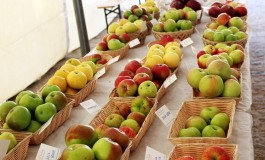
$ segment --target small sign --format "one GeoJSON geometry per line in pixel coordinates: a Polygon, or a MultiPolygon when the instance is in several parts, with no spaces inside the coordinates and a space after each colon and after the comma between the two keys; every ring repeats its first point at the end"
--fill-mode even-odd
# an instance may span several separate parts
{"type": "Polygon", "coordinates": [[[135,39],[129,42],[129,47],[131,48],[139,44],[140,44],[140,42],[138,38],[135,39]]]}
{"type": "Polygon", "coordinates": [[[155,112],[156,114],[159,118],[164,124],[167,128],[169,125],[170,125],[174,118],[173,115],[166,106],[167,105],[164,105],[155,112]]]}
{"type": "Polygon", "coordinates": [[[112,64],[118,61],[120,57],[121,56],[117,56],[111,59],[107,62],[108,65],[112,64]]]}
{"type": "Polygon", "coordinates": [[[36,157],[36,160],[57,160],[59,159],[61,154],[61,150],[58,148],[48,145],[41,143],[41,144],[36,157]]]}
{"type": "Polygon", "coordinates": [[[160,152],[159,152],[156,150],[152,148],[147,146],[146,149],[145,160],[166,160],[167,158],[168,157],[164,154],[160,152]]]}
{"type": "Polygon", "coordinates": [[[3,159],[5,156],[7,152],[9,146],[10,140],[0,140],[0,149],[1,147],[0,152],[0,159],[3,159]]]}
{"type": "Polygon", "coordinates": [[[49,126],[52,121],[55,114],[47,121],[47,122],[42,125],[38,134],[40,134],[49,126]]]}
{"type": "Polygon", "coordinates": [[[175,74],[172,75],[165,80],[163,84],[166,89],[169,85],[170,85],[177,80],[177,78],[175,74]]]}
{"type": "Polygon", "coordinates": [[[96,113],[101,109],[96,103],[93,99],[90,99],[81,103],[80,104],[85,110],[89,112],[90,115],[91,113],[91,115],[96,113]]]}
{"type": "Polygon", "coordinates": [[[154,18],[149,22],[151,22],[153,26],[159,22],[154,18]]]}
{"type": "Polygon", "coordinates": [[[104,67],[98,71],[97,72],[94,76],[94,79],[97,79],[104,75],[106,71],[105,72],[105,67],[104,67]]]}
{"type": "Polygon", "coordinates": [[[180,42],[180,43],[182,47],[186,47],[194,43],[192,39],[189,37],[185,39],[180,42]]]}
{"type": "Polygon", "coordinates": [[[143,21],[141,27],[141,32],[145,30],[146,30],[147,26],[146,25],[146,21],[143,21]]]}

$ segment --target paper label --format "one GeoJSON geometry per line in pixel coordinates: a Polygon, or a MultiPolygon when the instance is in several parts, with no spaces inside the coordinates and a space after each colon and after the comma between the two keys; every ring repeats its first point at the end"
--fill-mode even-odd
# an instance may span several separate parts
{"type": "Polygon", "coordinates": [[[104,67],[98,71],[94,76],[94,79],[97,79],[104,75],[106,71],[105,72],[105,67],[104,67]]]}
{"type": "Polygon", "coordinates": [[[133,40],[128,43],[130,48],[131,48],[139,44],[140,44],[140,42],[138,38],[137,38],[133,40]]]}
{"type": "Polygon", "coordinates": [[[149,22],[151,22],[153,26],[159,22],[154,18],[149,22]]]}
{"type": "Polygon", "coordinates": [[[61,150],[58,148],[51,146],[41,143],[41,144],[36,157],[36,160],[58,160],[60,158],[61,150]]]}
{"type": "Polygon", "coordinates": [[[173,115],[166,106],[167,105],[164,105],[155,112],[156,114],[159,118],[164,124],[166,127],[170,127],[169,126],[173,120],[174,119],[173,115]]]}
{"type": "Polygon", "coordinates": [[[156,150],[152,148],[147,146],[146,149],[145,160],[166,160],[167,158],[168,157],[164,154],[160,152],[159,152],[156,150]]]}
{"type": "Polygon", "coordinates": [[[0,159],[3,159],[5,156],[7,152],[9,146],[10,140],[2,140],[1,138],[0,143],[0,159]]]}
{"type": "Polygon", "coordinates": [[[194,43],[192,39],[189,37],[185,39],[180,42],[180,43],[182,47],[186,47],[194,43]]]}
{"type": "Polygon", "coordinates": [[[169,85],[170,85],[177,80],[177,78],[175,74],[172,75],[165,80],[163,84],[166,89],[169,85]]]}
{"type": "Polygon", "coordinates": [[[85,110],[89,112],[90,115],[91,113],[91,115],[96,113],[101,109],[96,103],[93,99],[90,99],[81,103],[80,104],[85,110]]]}
{"type": "Polygon", "coordinates": [[[47,121],[47,122],[42,125],[38,134],[40,134],[49,126],[52,121],[55,114],[47,121]]]}
{"type": "Polygon", "coordinates": [[[146,25],[146,21],[143,21],[141,27],[141,32],[145,30],[146,30],[147,26],[146,25]]]}
{"type": "Polygon", "coordinates": [[[118,61],[120,57],[121,56],[117,56],[111,59],[107,62],[108,65],[112,64],[118,61]]]}

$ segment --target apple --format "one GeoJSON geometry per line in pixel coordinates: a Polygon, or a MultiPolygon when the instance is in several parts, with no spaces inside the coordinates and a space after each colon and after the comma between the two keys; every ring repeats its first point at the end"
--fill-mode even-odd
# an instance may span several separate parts
{"type": "MultiPolygon", "coordinates": [[[[218,55],[214,55],[209,58],[208,59],[206,63],[206,67],[208,67],[210,63],[214,61],[215,60],[220,60],[220,57],[222,56],[218,55]]],[[[227,63],[228,63],[228,62],[227,61],[227,63]]],[[[206,70],[205,69],[205,71],[206,71],[206,70]]]]}
{"type": "MultiPolygon", "coordinates": [[[[96,64],[98,60],[102,59],[101,58],[101,55],[97,53],[92,55],[91,54],[90,61],[91,61],[95,63],[96,64]]],[[[108,35],[108,37],[109,37],[109,36],[108,35]]]]}
{"type": "Polygon", "coordinates": [[[227,29],[223,29],[220,31],[224,36],[226,41],[227,36],[232,34],[232,31],[226,28],[227,29]]]}
{"type": "Polygon", "coordinates": [[[182,9],[184,8],[184,3],[182,1],[178,1],[174,0],[172,2],[171,0],[170,6],[171,8],[182,9]]]}
{"type": "Polygon", "coordinates": [[[14,134],[10,132],[1,132],[0,135],[0,140],[9,140],[10,141],[9,144],[8,148],[7,153],[12,149],[18,144],[18,142],[14,134]]]}
{"type": "Polygon", "coordinates": [[[164,28],[165,32],[174,32],[176,28],[176,22],[172,19],[168,19],[168,21],[167,19],[165,23],[164,21],[164,28]]]}
{"type": "Polygon", "coordinates": [[[157,22],[159,23],[154,24],[153,29],[155,32],[163,32],[164,30],[164,24],[161,22],[157,22]]]}
{"type": "Polygon", "coordinates": [[[211,121],[215,115],[221,112],[219,108],[215,106],[210,106],[212,107],[207,107],[203,108],[200,112],[200,117],[201,117],[205,120],[207,124],[210,124],[211,121]]]}
{"type": "Polygon", "coordinates": [[[219,24],[215,22],[211,22],[208,26],[208,28],[213,29],[217,29],[219,25],[217,25],[219,24]]]}
{"type": "Polygon", "coordinates": [[[127,117],[127,119],[133,119],[138,122],[138,123],[141,127],[144,121],[146,116],[146,115],[139,111],[134,111],[136,112],[131,112],[127,117]]]}
{"type": "Polygon", "coordinates": [[[233,59],[226,53],[224,52],[219,54],[224,57],[225,57],[228,62],[229,66],[231,67],[233,64],[233,59]]]}
{"type": "Polygon", "coordinates": [[[33,114],[35,109],[38,105],[43,104],[43,99],[38,95],[34,93],[28,93],[30,94],[25,94],[19,101],[18,105],[24,106],[29,109],[30,113],[31,111],[33,114]]]}
{"type": "Polygon", "coordinates": [[[154,98],[156,96],[157,92],[157,88],[156,86],[152,81],[148,80],[149,81],[145,81],[140,84],[138,88],[138,94],[141,96],[145,96],[150,98],[154,98]]]}
{"type": "Polygon", "coordinates": [[[247,8],[244,6],[239,6],[241,5],[237,6],[236,6],[234,10],[235,10],[235,15],[239,17],[242,17],[247,15],[247,8]]]}
{"type": "Polygon", "coordinates": [[[150,81],[151,80],[148,74],[144,73],[137,73],[134,77],[133,79],[138,86],[143,82],[146,81],[150,81]]]}
{"type": "Polygon", "coordinates": [[[117,50],[123,47],[124,45],[125,44],[119,41],[121,40],[116,39],[112,39],[108,41],[108,46],[109,50],[113,51],[111,50],[117,50]]]}
{"type": "Polygon", "coordinates": [[[131,110],[130,105],[125,103],[121,104],[117,106],[114,106],[116,107],[112,109],[112,113],[120,114],[121,115],[125,118],[130,114],[131,110]]]}
{"type": "Polygon", "coordinates": [[[169,67],[165,64],[157,64],[153,66],[151,70],[155,78],[156,78],[164,80],[170,75],[170,71],[169,67]]]}
{"type": "Polygon", "coordinates": [[[216,1],[217,2],[213,2],[211,5],[211,7],[216,6],[220,8],[224,5],[223,3],[216,1]]]}
{"type": "Polygon", "coordinates": [[[204,35],[202,36],[208,40],[213,41],[213,39],[214,31],[210,29],[206,29],[203,34],[204,35]]]}
{"type": "Polygon", "coordinates": [[[153,103],[148,97],[142,96],[138,96],[132,100],[131,105],[131,112],[140,112],[144,114],[146,116],[147,116],[151,109],[153,105],[153,103]]]}
{"type": "Polygon", "coordinates": [[[242,32],[243,31],[238,31],[238,32],[233,35],[235,35],[237,40],[245,39],[247,37],[246,33],[242,32]]]}
{"type": "Polygon", "coordinates": [[[73,144],[69,146],[63,150],[60,160],[74,160],[78,159],[93,160],[95,159],[94,153],[92,149],[88,146],[84,144],[73,144]]]}
{"type": "Polygon", "coordinates": [[[132,71],[128,70],[124,70],[120,72],[118,76],[130,76],[131,78],[131,80],[134,76],[135,75],[132,71]]]}
{"type": "Polygon", "coordinates": [[[220,25],[226,25],[229,21],[231,17],[231,16],[226,13],[222,13],[218,15],[216,19],[216,22],[220,25]]]}
{"type": "Polygon", "coordinates": [[[226,4],[221,7],[221,11],[222,13],[226,13],[230,16],[233,17],[235,15],[235,11],[233,7],[230,5],[226,4]]]}
{"type": "Polygon", "coordinates": [[[225,41],[225,37],[222,32],[218,32],[218,31],[214,33],[213,37],[213,41],[216,42],[224,42],[225,41]]]}
{"type": "MultiPolygon", "coordinates": [[[[149,49],[149,51],[153,49],[158,49],[162,51],[164,53],[165,52],[165,48],[163,44],[153,44],[149,49]]],[[[163,35],[160,40],[162,43],[170,43],[166,40],[168,39],[164,36],[166,35],[163,35]],[[164,37],[164,39],[162,42],[162,38],[164,37]]]]}
{"type": "Polygon", "coordinates": [[[29,124],[30,124],[31,120],[31,114],[27,107],[21,106],[15,106],[15,107],[11,109],[8,113],[6,117],[6,122],[9,127],[13,130],[20,131],[26,129],[29,124]]]}
{"type": "Polygon", "coordinates": [[[242,19],[238,17],[233,17],[229,20],[228,25],[228,27],[234,26],[238,28],[239,30],[243,28],[244,24],[242,19]]]}
{"type": "Polygon", "coordinates": [[[208,53],[204,50],[200,50],[197,54],[196,56],[198,60],[199,58],[199,57],[205,54],[210,54],[208,53]]]}
{"type": "Polygon", "coordinates": [[[229,58],[230,56],[233,60],[233,64],[237,64],[236,65],[243,63],[245,56],[244,52],[240,50],[237,49],[233,51],[229,54],[229,58]]]}
{"type": "MultiPolygon", "coordinates": [[[[74,69],[82,72],[86,75],[87,79],[87,81],[91,81],[93,78],[93,71],[91,67],[89,66],[91,65],[85,64],[81,64],[77,66],[76,65],[76,69],[74,69]]],[[[98,61],[96,62],[98,63],[104,58],[102,58],[98,61]]]]}
{"type": "Polygon", "coordinates": [[[220,46],[222,47],[219,46],[218,50],[217,48],[217,53],[221,53],[226,52],[228,54],[232,51],[231,47],[226,45],[227,46],[220,46]]]}
{"type": "Polygon", "coordinates": [[[105,124],[109,127],[114,127],[119,128],[122,122],[125,120],[122,115],[114,113],[111,113],[109,116],[108,115],[104,121],[105,124]]]}
{"type": "Polygon", "coordinates": [[[99,139],[94,145],[92,149],[94,152],[95,158],[99,160],[108,160],[106,159],[113,160],[120,160],[122,155],[122,150],[121,146],[117,143],[112,141],[111,139],[105,137],[100,139],[99,139]]]}
{"type": "Polygon", "coordinates": [[[217,6],[214,6],[210,7],[210,8],[208,12],[209,16],[216,18],[221,12],[221,8],[217,6]]]}
{"type": "Polygon", "coordinates": [[[208,53],[212,55],[218,54],[217,53],[217,48],[216,50],[215,46],[209,44],[209,45],[204,46],[203,50],[207,53],[208,53]]]}
{"type": "Polygon", "coordinates": [[[35,120],[31,120],[30,124],[28,126],[25,130],[25,131],[34,133],[43,125],[41,123],[35,120]]]}
{"type": "Polygon", "coordinates": [[[121,146],[123,150],[125,150],[129,144],[130,140],[129,142],[129,137],[122,131],[120,129],[111,127],[111,128],[106,129],[104,133],[104,137],[110,138],[112,141],[116,142],[121,146]]]}
{"type": "Polygon", "coordinates": [[[204,119],[199,116],[192,116],[188,118],[185,123],[185,128],[195,127],[196,128],[201,132],[204,128],[205,126],[206,128],[207,124],[204,119]]]}
{"type": "Polygon", "coordinates": [[[223,91],[224,86],[223,81],[221,77],[217,75],[208,75],[204,76],[201,80],[199,84],[199,90],[205,98],[206,97],[216,97],[221,95],[223,91]]]}
{"type": "Polygon", "coordinates": [[[202,137],[224,137],[226,136],[224,131],[223,128],[220,127],[216,125],[208,125],[203,129],[202,133],[202,137]]]}
{"type": "Polygon", "coordinates": [[[197,15],[195,11],[193,10],[191,11],[189,11],[185,12],[184,16],[186,20],[193,21],[197,20],[197,15]]]}
{"type": "Polygon", "coordinates": [[[201,160],[215,160],[213,159],[220,160],[230,160],[230,156],[229,155],[224,148],[221,147],[216,145],[215,145],[208,147],[203,151],[201,156],[201,160]]]}
{"type": "Polygon", "coordinates": [[[96,133],[98,134],[98,137],[104,137],[104,133],[107,128],[108,128],[110,127],[103,123],[101,124],[100,124],[96,127],[95,128],[96,133]]]}
{"type": "Polygon", "coordinates": [[[180,129],[178,133],[178,137],[201,137],[201,133],[198,129],[194,127],[189,127],[191,128],[186,128],[180,129]]]}
{"type": "Polygon", "coordinates": [[[29,90],[26,90],[24,91],[18,92],[20,93],[16,96],[15,100],[16,104],[19,104],[20,99],[26,94],[31,93],[35,93],[29,90]]]}
{"type": "Polygon", "coordinates": [[[182,52],[179,46],[170,46],[169,48],[168,46],[165,52],[166,55],[168,53],[171,52],[177,53],[180,59],[182,58],[182,52]]]}
{"type": "MultiPolygon", "coordinates": [[[[188,30],[192,29],[192,25],[193,26],[191,21],[189,20],[183,20],[182,22],[181,20],[180,29],[183,30],[188,30]]],[[[195,12],[195,14],[196,14],[196,13],[195,12]]],[[[191,19],[191,18],[190,17],[190,19],[191,19]]]]}
{"type": "Polygon", "coordinates": [[[157,55],[161,57],[162,59],[164,55],[164,51],[158,48],[149,48],[148,53],[147,51],[146,59],[147,59],[153,56],[153,55],[157,55]]]}
{"type": "Polygon", "coordinates": [[[53,115],[57,113],[57,109],[55,105],[53,103],[47,102],[45,103],[40,105],[36,107],[35,112],[35,117],[38,122],[43,123],[47,122],[53,115]]]}
{"type": "Polygon", "coordinates": [[[172,52],[168,52],[164,55],[163,59],[164,63],[171,69],[175,69],[180,65],[181,57],[178,57],[180,56],[176,53],[172,52]]]}
{"type": "Polygon", "coordinates": [[[174,42],[174,37],[169,34],[166,34],[162,36],[160,40],[161,40],[164,46],[168,44],[166,43],[173,42],[174,42]]]}
{"type": "Polygon", "coordinates": [[[118,76],[115,80],[114,84],[115,88],[117,88],[119,83],[123,80],[126,79],[131,79],[131,77],[129,76],[118,76]]]}
{"type": "Polygon", "coordinates": [[[175,41],[173,42],[169,42],[165,45],[164,49],[165,47],[165,50],[172,46],[176,46],[180,48],[180,43],[179,43],[175,41]]]}
{"type": "Polygon", "coordinates": [[[62,110],[67,104],[67,98],[65,94],[63,92],[59,91],[53,91],[49,93],[45,99],[45,103],[50,102],[54,104],[56,106],[57,110],[58,111],[62,110]]]}
{"type": "Polygon", "coordinates": [[[233,44],[230,46],[231,50],[231,51],[236,50],[237,50],[237,49],[242,51],[243,53],[244,51],[244,47],[242,45],[238,44],[233,44]]]}
{"type": "Polygon", "coordinates": [[[50,92],[55,91],[61,91],[61,89],[56,85],[48,85],[48,84],[44,86],[41,91],[41,96],[44,100],[50,92]]]}
{"type": "Polygon", "coordinates": [[[132,128],[125,126],[118,128],[125,133],[129,138],[135,138],[136,134],[137,134],[132,128]]]}
{"type": "Polygon", "coordinates": [[[177,160],[195,160],[195,158],[191,156],[183,156],[176,159],[177,160]]]}
{"type": "Polygon", "coordinates": [[[7,102],[2,102],[4,103],[0,104],[0,121],[5,122],[6,118],[7,115],[10,110],[16,106],[18,105],[13,101],[5,101],[7,102]]]}
{"type": "Polygon", "coordinates": [[[189,0],[186,4],[186,6],[191,8],[195,11],[201,10],[201,6],[200,2],[199,2],[196,0],[189,0]]]}
{"type": "Polygon", "coordinates": [[[190,69],[186,77],[187,81],[192,88],[199,89],[199,83],[202,78],[203,77],[207,75],[207,74],[203,69],[199,68],[193,68],[191,69],[190,69]]]}
{"type": "Polygon", "coordinates": [[[92,147],[94,144],[98,139],[98,135],[93,127],[89,125],[77,124],[73,124],[75,125],[70,126],[65,134],[65,142],[67,146],[69,146],[73,144],[84,144],[90,147],[92,147]]]}
{"type": "MultiPolygon", "coordinates": [[[[121,81],[116,89],[116,91],[119,97],[123,97],[134,96],[137,92],[137,84],[133,81],[135,80],[129,79],[125,79],[121,81]]],[[[143,81],[142,85],[144,83],[143,81]]],[[[148,82],[147,80],[146,82],[148,82]]]]}
{"type": "Polygon", "coordinates": [[[125,10],[123,15],[124,17],[124,18],[128,19],[131,14],[132,16],[132,11],[130,10],[125,10]]]}
{"type": "Polygon", "coordinates": [[[108,50],[108,46],[106,42],[102,41],[102,42],[97,43],[96,48],[96,50],[100,51],[104,51],[108,50]]]}
{"type": "Polygon", "coordinates": [[[165,18],[168,19],[173,19],[174,21],[178,21],[179,20],[179,16],[176,9],[172,9],[168,10],[165,14],[165,18]]]}
{"type": "Polygon", "coordinates": [[[222,47],[222,48],[226,46],[228,46],[224,43],[218,43],[213,46],[217,49],[217,51],[218,53],[218,49],[222,47]]]}
{"type": "Polygon", "coordinates": [[[144,73],[148,74],[151,80],[153,79],[153,74],[150,68],[143,66],[139,67],[135,72],[135,74],[140,73],[144,73]]]}
{"type": "Polygon", "coordinates": [[[152,81],[156,86],[158,91],[160,88],[163,84],[163,80],[159,79],[153,79],[152,81]]]}
{"type": "MultiPolygon", "coordinates": [[[[138,18],[136,15],[135,15],[133,14],[128,17],[129,22],[134,22],[139,19],[138,18]]],[[[127,33],[129,33],[128,31],[127,33]]]]}
{"type": "Polygon", "coordinates": [[[119,37],[120,41],[124,43],[128,43],[130,41],[130,37],[129,34],[125,33],[123,35],[122,33],[119,37]]]}
{"type": "Polygon", "coordinates": [[[139,61],[135,60],[133,60],[129,62],[125,65],[124,70],[129,70],[133,72],[134,73],[135,73],[137,69],[141,67],[142,65],[139,61]]]}
{"type": "Polygon", "coordinates": [[[203,69],[207,68],[206,67],[207,60],[212,56],[209,54],[205,54],[201,56],[200,56],[198,60],[197,61],[199,67],[203,69]]]}
{"type": "Polygon", "coordinates": [[[119,23],[118,22],[114,22],[110,24],[108,28],[108,33],[115,33],[116,28],[119,27],[119,23]]]}
{"type": "MultiPolygon", "coordinates": [[[[117,36],[120,36],[126,33],[125,27],[124,26],[120,26],[116,28],[115,33],[117,36]]],[[[121,39],[119,38],[118,38],[119,40],[121,39]]]]}
{"type": "Polygon", "coordinates": [[[240,75],[239,71],[233,68],[229,68],[231,69],[231,74],[232,76],[233,74],[234,78],[235,76],[238,81],[240,79],[240,75]]]}
{"type": "Polygon", "coordinates": [[[132,21],[134,21],[138,19],[137,15],[135,18],[135,15],[131,15],[128,20],[131,21],[129,22],[128,22],[122,26],[125,28],[126,33],[133,33],[139,30],[137,26],[135,25],[137,24],[132,23],[132,21]],[[130,18],[131,17],[133,18],[130,18]]]}
{"type": "Polygon", "coordinates": [[[143,14],[143,12],[142,8],[138,7],[140,8],[137,8],[133,9],[132,13],[139,17],[143,14]]]}
{"type": "Polygon", "coordinates": [[[136,120],[132,119],[128,119],[124,120],[121,124],[120,127],[122,127],[126,126],[132,128],[137,134],[139,132],[140,128],[140,126],[136,120]]]}
{"type": "Polygon", "coordinates": [[[229,116],[225,113],[219,113],[217,114],[213,117],[213,118],[210,123],[211,125],[215,125],[220,127],[225,131],[227,131],[229,126],[230,120],[229,116]]]}
{"type": "Polygon", "coordinates": [[[230,77],[231,73],[230,67],[229,64],[221,60],[215,60],[209,64],[207,68],[206,72],[211,75],[219,75],[223,80],[227,80],[230,77]]]}
{"type": "MultiPolygon", "coordinates": [[[[88,60],[90,61],[85,61],[80,64],[85,64],[89,65],[93,72],[93,74],[94,76],[97,71],[97,67],[96,64],[92,61],[88,60]]],[[[99,62],[100,64],[100,61],[97,61],[97,64],[99,62]]],[[[102,57],[101,59],[103,59],[102,57]]]]}
{"type": "Polygon", "coordinates": [[[239,97],[241,93],[241,87],[238,81],[238,80],[233,79],[229,79],[225,81],[224,84],[224,90],[222,94],[222,97],[239,97]]]}
{"type": "MultiPolygon", "coordinates": [[[[107,42],[105,43],[108,43],[111,39],[115,39],[119,40],[119,36],[115,34],[109,34],[107,37],[107,42]]],[[[99,58],[100,59],[101,58],[101,54],[99,58]]],[[[97,56],[96,54],[95,56],[97,56]]]]}

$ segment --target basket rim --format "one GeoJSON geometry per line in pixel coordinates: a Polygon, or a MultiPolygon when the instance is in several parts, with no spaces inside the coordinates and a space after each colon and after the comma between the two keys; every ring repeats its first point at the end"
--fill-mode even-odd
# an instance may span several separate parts
{"type": "Polygon", "coordinates": [[[203,37],[205,36],[202,36],[202,40],[205,42],[210,43],[223,43],[228,45],[232,43],[236,43],[246,41],[248,40],[248,35],[246,32],[246,37],[242,39],[234,41],[220,42],[211,41],[205,38],[203,37]]]}

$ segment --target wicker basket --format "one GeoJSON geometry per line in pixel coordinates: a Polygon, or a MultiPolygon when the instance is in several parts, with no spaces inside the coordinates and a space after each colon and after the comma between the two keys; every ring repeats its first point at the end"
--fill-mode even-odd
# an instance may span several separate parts
{"type": "Polygon", "coordinates": [[[120,56],[119,59],[120,60],[125,57],[129,49],[129,44],[127,43],[126,42],[125,46],[120,49],[111,51],[110,50],[106,51],[98,51],[97,49],[97,52],[102,54],[104,54],[102,55],[107,54],[113,57],[120,56]]]}
{"type": "Polygon", "coordinates": [[[225,100],[219,101],[221,100],[205,99],[195,99],[197,100],[193,100],[185,101],[178,112],[176,117],[174,121],[173,122],[168,135],[168,139],[170,140],[172,144],[177,145],[175,144],[190,143],[203,143],[220,144],[224,144],[228,143],[231,136],[233,126],[233,122],[236,102],[233,100],[225,100]],[[222,113],[226,113],[230,118],[230,120],[229,127],[227,132],[226,137],[178,137],[178,134],[181,129],[185,128],[185,123],[188,118],[192,116],[199,116],[202,109],[207,107],[208,106],[216,106],[220,109],[222,113]]]}
{"type": "Polygon", "coordinates": [[[191,28],[193,29],[186,30],[182,30],[174,32],[155,32],[152,28],[152,32],[153,36],[157,39],[155,40],[160,40],[162,36],[166,34],[170,34],[175,39],[183,40],[191,36],[192,32],[193,34],[194,27],[191,28]]]}
{"type": "MultiPolygon", "coordinates": [[[[239,17],[243,20],[246,21],[247,20],[247,16],[246,16],[239,17]]],[[[216,21],[216,18],[215,17],[211,17],[210,15],[210,20],[212,21],[216,21]]]]}
{"type": "Polygon", "coordinates": [[[201,21],[203,13],[203,8],[200,10],[196,11],[196,13],[200,12],[199,13],[199,18],[197,14],[197,16],[197,20],[193,22],[193,25],[197,25],[201,23],[201,21]]]}
{"type": "Polygon", "coordinates": [[[157,20],[159,20],[160,16],[160,11],[153,14],[155,15],[153,17],[157,20]]]}
{"type": "Polygon", "coordinates": [[[146,34],[149,35],[151,34],[151,32],[153,25],[150,21],[146,21],[146,24],[147,30],[146,34]]]}
{"type": "MultiPolygon", "coordinates": [[[[191,156],[195,158],[197,160],[201,159],[201,156],[204,150],[208,147],[212,146],[212,144],[196,144],[192,143],[194,144],[179,144],[175,146],[174,147],[170,153],[169,158],[168,160],[175,160],[183,156],[191,156]]],[[[228,154],[230,158],[230,160],[237,160],[237,154],[238,146],[234,144],[218,144],[218,146],[222,147],[228,154]]]]}
{"type": "Polygon", "coordinates": [[[129,34],[130,38],[130,40],[135,40],[133,39],[139,38],[137,39],[141,42],[139,44],[131,48],[135,48],[141,46],[145,43],[146,36],[148,35],[148,28],[147,27],[142,31],[138,31],[134,33],[129,34]]]}
{"type": "MultiPolygon", "coordinates": [[[[247,22],[245,21],[243,21],[243,27],[239,30],[245,32],[247,31],[247,22]]],[[[209,25],[212,23],[207,23],[206,26],[206,28],[209,28],[209,25]]],[[[214,30],[216,29],[211,29],[214,30]]]]}
{"type": "MultiPolygon", "coordinates": [[[[110,66],[111,65],[108,65],[107,63],[99,67],[97,65],[97,71],[102,70],[100,69],[105,68],[105,71],[109,70],[110,66]]],[[[81,61],[79,62],[90,61],[92,56],[92,55],[88,55],[90,56],[85,56],[79,59],[81,61]]],[[[112,55],[106,54],[101,54],[102,57],[108,61],[113,58],[115,57],[110,56],[112,55]]]]}
{"type": "MultiPolygon", "coordinates": [[[[103,123],[104,123],[104,121],[111,113],[113,108],[118,105],[124,104],[131,104],[131,103],[134,98],[125,98],[121,99],[111,99],[102,109],[93,119],[89,124],[95,128],[99,125],[103,123]]],[[[153,100],[152,100],[154,104],[150,111],[146,117],[140,129],[135,138],[129,139],[132,141],[131,148],[130,150],[133,151],[136,149],[142,138],[145,134],[151,124],[152,123],[155,116],[155,113],[157,105],[157,101],[155,99],[153,100]]]]}
{"type": "Polygon", "coordinates": [[[8,130],[2,129],[0,129],[0,132],[11,132],[16,137],[18,144],[11,150],[7,153],[3,159],[4,160],[24,160],[26,158],[29,144],[30,140],[32,134],[28,132],[16,132],[8,130]]]}
{"type": "Polygon", "coordinates": [[[246,44],[248,39],[248,35],[246,38],[239,40],[227,42],[216,42],[205,39],[207,38],[202,37],[203,43],[205,45],[213,45],[213,46],[217,44],[218,43],[223,43],[229,45],[229,46],[233,44],[239,44],[243,46],[244,48],[246,44]]]}

